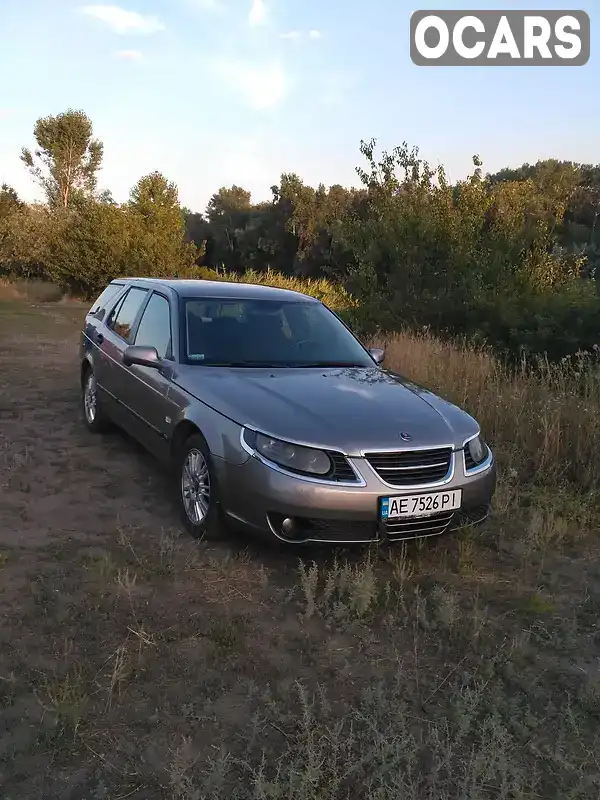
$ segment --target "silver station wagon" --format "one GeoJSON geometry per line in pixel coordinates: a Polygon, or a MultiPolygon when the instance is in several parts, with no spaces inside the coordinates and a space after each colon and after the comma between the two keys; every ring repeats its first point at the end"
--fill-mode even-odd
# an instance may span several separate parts
{"type": "Polygon", "coordinates": [[[223,535],[228,523],[290,543],[317,542],[343,543],[409,539],[437,535],[458,527],[480,523],[487,517],[496,484],[496,463],[476,421],[463,410],[385,368],[383,350],[367,350],[339,318],[318,300],[292,291],[240,283],[132,278],[110,282],[87,314],[81,337],[80,361],[83,414],[88,430],[99,433],[111,422],[127,431],[167,466],[175,479],[176,497],[184,523],[194,536],[223,535]]]}

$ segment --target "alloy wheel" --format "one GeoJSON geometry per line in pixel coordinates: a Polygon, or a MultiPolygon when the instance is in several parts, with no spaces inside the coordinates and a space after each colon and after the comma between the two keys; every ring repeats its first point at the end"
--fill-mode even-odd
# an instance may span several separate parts
{"type": "Polygon", "coordinates": [[[90,373],[86,379],[84,391],[84,408],[87,421],[90,425],[94,423],[97,415],[97,406],[96,385],[93,373],[90,373]]]}
{"type": "Polygon", "coordinates": [[[210,483],[210,476],[207,462],[202,452],[196,448],[191,448],[187,454],[183,467],[181,477],[181,492],[184,509],[189,520],[195,526],[201,525],[205,521],[209,511],[211,490],[210,483]]]}

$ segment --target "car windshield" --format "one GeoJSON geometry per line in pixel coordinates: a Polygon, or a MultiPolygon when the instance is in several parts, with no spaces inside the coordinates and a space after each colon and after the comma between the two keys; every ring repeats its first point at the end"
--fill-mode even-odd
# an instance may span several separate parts
{"type": "Polygon", "coordinates": [[[275,300],[195,298],[185,300],[185,359],[187,363],[210,366],[263,367],[317,367],[374,366],[373,361],[363,347],[333,313],[319,302],[283,302],[275,300]]]}

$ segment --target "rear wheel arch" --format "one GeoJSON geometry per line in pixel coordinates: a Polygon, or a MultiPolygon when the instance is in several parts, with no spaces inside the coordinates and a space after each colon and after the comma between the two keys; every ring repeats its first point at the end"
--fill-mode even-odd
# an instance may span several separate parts
{"type": "Polygon", "coordinates": [[[88,358],[84,358],[81,364],[80,379],[81,387],[83,388],[85,380],[89,372],[93,370],[92,364],[88,358]]]}

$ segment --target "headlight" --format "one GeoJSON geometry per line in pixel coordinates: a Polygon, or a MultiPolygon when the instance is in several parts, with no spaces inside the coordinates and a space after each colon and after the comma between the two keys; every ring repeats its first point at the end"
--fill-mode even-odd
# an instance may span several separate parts
{"type": "Polygon", "coordinates": [[[475,466],[480,465],[486,458],[488,454],[488,448],[480,432],[479,435],[470,440],[467,444],[469,454],[475,466]]]}
{"type": "Polygon", "coordinates": [[[328,455],[323,451],[290,443],[246,429],[243,433],[247,443],[258,453],[268,460],[296,472],[320,475],[325,475],[331,471],[331,461],[328,455]]]}

